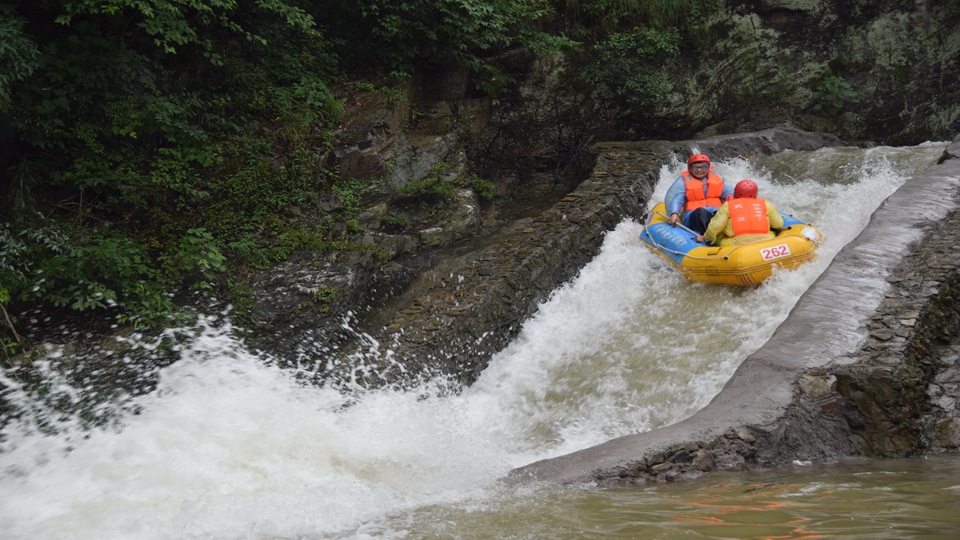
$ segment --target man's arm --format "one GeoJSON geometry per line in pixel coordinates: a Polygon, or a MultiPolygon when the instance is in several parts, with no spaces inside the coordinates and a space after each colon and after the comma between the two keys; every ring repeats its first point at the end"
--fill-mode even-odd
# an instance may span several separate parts
{"type": "Polygon", "coordinates": [[[723,186],[724,184],[723,190],[721,196],[721,201],[726,201],[730,197],[732,197],[735,190],[735,186],[728,183],[722,176],[720,177],[723,181],[723,186]]]}
{"type": "Polygon", "coordinates": [[[728,205],[725,203],[719,207],[719,208],[709,223],[703,236],[708,244],[713,244],[721,237],[726,226],[729,221],[729,216],[728,205]]]}
{"type": "Polygon", "coordinates": [[[781,214],[779,212],[771,202],[767,200],[766,203],[767,212],[767,216],[770,226],[771,230],[778,230],[782,228],[784,224],[784,221],[781,214]]]}
{"type": "Polygon", "coordinates": [[[667,192],[664,200],[666,209],[668,216],[674,214],[680,214],[686,201],[686,186],[681,177],[678,177],[670,187],[667,192]]]}

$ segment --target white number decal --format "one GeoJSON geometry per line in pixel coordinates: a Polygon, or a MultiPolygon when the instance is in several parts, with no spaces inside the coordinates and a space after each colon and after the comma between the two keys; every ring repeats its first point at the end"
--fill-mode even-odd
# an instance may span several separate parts
{"type": "Polygon", "coordinates": [[[764,260],[767,261],[792,255],[787,244],[783,244],[767,248],[761,250],[761,254],[764,260]]]}

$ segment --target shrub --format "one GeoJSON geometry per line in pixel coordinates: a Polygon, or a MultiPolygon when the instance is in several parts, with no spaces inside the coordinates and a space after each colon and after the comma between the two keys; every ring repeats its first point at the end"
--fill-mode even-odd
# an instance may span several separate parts
{"type": "Polygon", "coordinates": [[[296,0],[265,0],[252,3],[191,0],[81,0],[73,3],[39,2],[0,6],[0,133],[13,166],[0,172],[0,232],[4,237],[0,262],[0,282],[7,307],[46,304],[82,311],[107,308],[119,309],[125,318],[143,321],[175,310],[170,294],[211,289],[228,269],[280,258],[299,245],[302,238],[287,236],[289,207],[309,203],[319,184],[330,177],[315,156],[329,146],[331,128],[339,122],[342,106],[327,88],[337,64],[324,38],[296,0]]]}
{"type": "Polygon", "coordinates": [[[495,190],[495,186],[477,175],[471,175],[470,179],[471,186],[474,191],[482,201],[493,201],[495,190]]]}
{"type": "Polygon", "coordinates": [[[434,203],[447,200],[453,197],[456,184],[452,181],[446,180],[441,176],[437,175],[418,180],[412,180],[405,185],[397,188],[397,192],[401,199],[410,199],[423,202],[434,203]]]}
{"type": "Polygon", "coordinates": [[[542,31],[538,26],[553,14],[552,0],[337,0],[316,4],[312,13],[328,31],[342,57],[355,66],[365,69],[375,66],[384,73],[404,78],[413,74],[419,65],[427,63],[451,63],[470,70],[474,75],[474,82],[485,91],[499,91],[509,84],[510,78],[492,60],[496,53],[509,47],[522,46],[540,50],[556,50],[573,44],[569,39],[542,31]]]}
{"type": "Polygon", "coordinates": [[[817,85],[814,95],[816,102],[813,108],[814,111],[826,117],[832,117],[838,115],[843,108],[845,103],[859,103],[857,92],[852,89],[850,84],[843,79],[829,72],[817,85]]]}
{"type": "Polygon", "coordinates": [[[599,98],[612,106],[623,106],[633,109],[640,109],[652,101],[665,95],[669,88],[668,78],[661,68],[669,59],[679,54],[680,34],[676,28],[661,30],[637,28],[630,32],[611,34],[592,48],[593,59],[584,72],[584,77],[596,87],[599,98]]]}

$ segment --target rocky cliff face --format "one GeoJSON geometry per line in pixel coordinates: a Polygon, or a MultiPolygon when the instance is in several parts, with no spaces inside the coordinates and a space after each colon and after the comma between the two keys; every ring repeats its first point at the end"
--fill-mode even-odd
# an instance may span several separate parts
{"type": "MultiPolygon", "coordinates": [[[[525,85],[491,110],[489,130],[509,134],[533,153],[566,153],[585,140],[678,140],[722,134],[760,130],[779,125],[792,125],[809,131],[830,132],[850,141],[868,141],[897,145],[949,139],[960,129],[960,86],[954,83],[960,76],[960,4],[950,1],[916,0],[728,0],[706,18],[697,43],[683,43],[680,55],[658,69],[669,80],[669,90],[640,110],[615,109],[604,106],[576,74],[591,60],[585,52],[528,60],[525,85]]],[[[493,140],[498,156],[511,155],[509,144],[493,140]]],[[[475,150],[480,163],[484,147],[475,150]]]]}
{"type": "Polygon", "coordinates": [[[928,140],[947,139],[960,129],[960,87],[954,83],[960,75],[960,6],[955,2],[924,0],[728,0],[721,11],[708,21],[709,44],[698,57],[683,57],[672,71],[673,88],[661,109],[653,114],[662,126],[673,124],[684,136],[706,135],[758,127],[771,120],[789,121],[804,129],[832,132],[848,140],[869,140],[895,144],[911,144],[928,140]]]}

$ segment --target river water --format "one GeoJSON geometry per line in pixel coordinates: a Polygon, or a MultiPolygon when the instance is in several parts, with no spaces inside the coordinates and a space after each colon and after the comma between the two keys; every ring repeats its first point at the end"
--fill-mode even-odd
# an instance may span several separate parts
{"type": "MultiPolygon", "coordinates": [[[[0,432],[0,537],[7,539],[98,539],[609,538],[852,538],[955,537],[960,531],[960,456],[798,465],[767,473],[713,473],[688,483],[607,489],[542,485],[505,486],[499,482],[512,468],[681,420],[707,404],[746,356],[760,347],[837,252],[865,227],[873,210],[910,177],[934,163],[946,144],[930,143],[908,148],[842,148],[786,153],[756,161],[738,160],[716,164],[727,180],[753,179],[779,209],[815,224],[826,236],[817,258],[796,271],[779,273],[757,288],[745,289],[690,283],[639,243],[640,224],[628,219],[607,235],[601,253],[573,280],[556,291],[472,387],[450,394],[438,380],[409,391],[340,391],[305,386],[263,356],[248,351],[227,324],[202,321],[178,347],[179,361],[162,370],[157,391],[107,404],[116,418],[108,427],[87,427],[82,417],[55,413],[20,388],[14,373],[0,377],[6,396],[25,411],[0,432]]],[[[71,388],[48,369],[53,391],[79,402],[91,388],[71,388]]],[[[660,199],[683,166],[678,162],[663,169],[654,199],[660,199]]]]}

